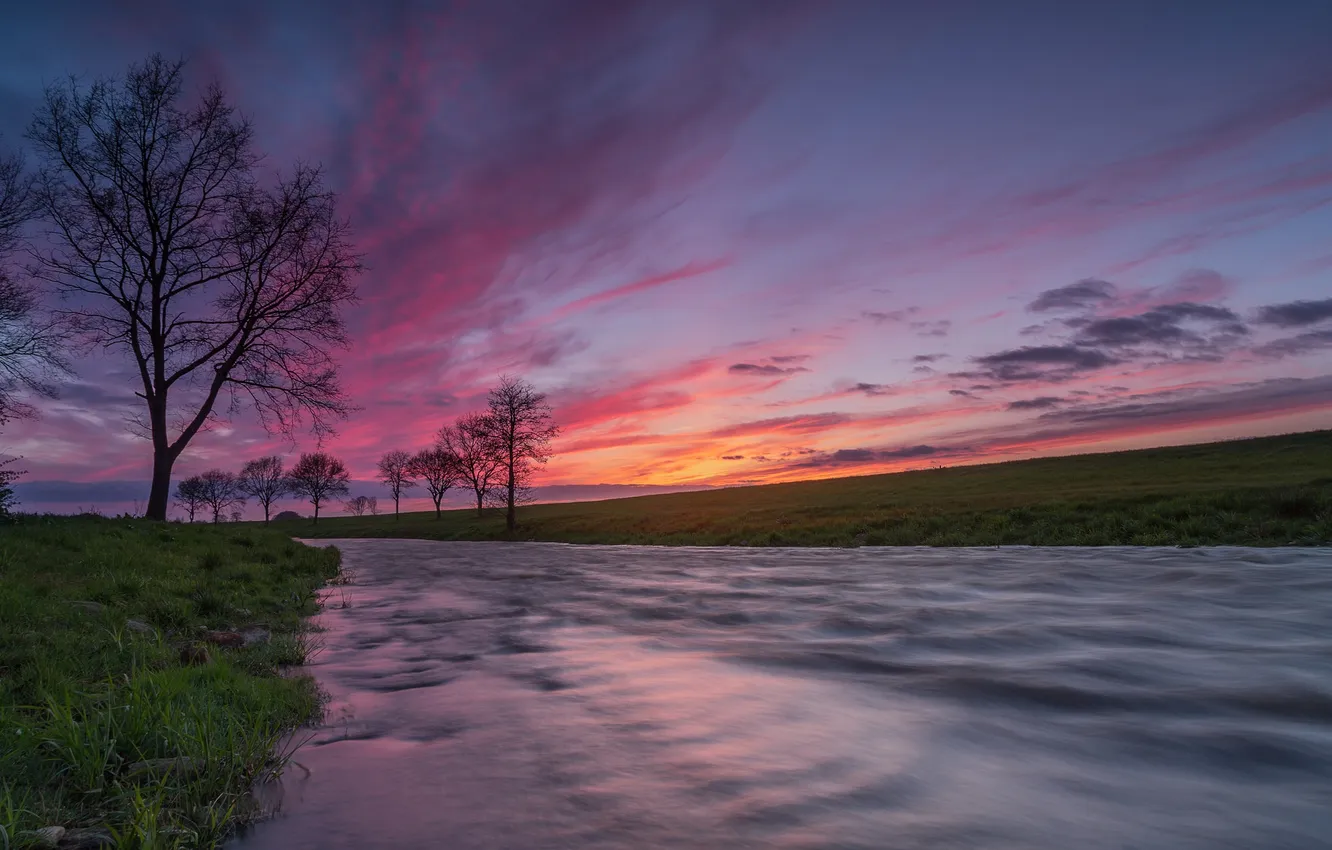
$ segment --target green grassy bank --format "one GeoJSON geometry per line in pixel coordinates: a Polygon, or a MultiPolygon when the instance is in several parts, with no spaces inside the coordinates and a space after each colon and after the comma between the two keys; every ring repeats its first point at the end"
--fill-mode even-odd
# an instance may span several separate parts
{"type": "MultiPolygon", "coordinates": [[[[257,528],[192,526],[82,517],[22,517],[0,527],[0,847],[38,846],[42,827],[65,827],[67,844],[79,828],[94,828],[121,848],[212,847],[253,813],[245,795],[252,782],[281,765],[275,749],[286,732],[318,716],[321,699],[312,678],[278,675],[281,667],[302,663],[311,645],[302,619],[317,610],[316,589],[340,574],[337,550],[306,548],[277,532],[257,528]],[[227,648],[208,642],[238,638],[207,630],[245,630],[248,646],[227,648]]],[[[100,834],[84,832],[81,840],[94,845],[100,834]]]]}
{"type": "MultiPolygon", "coordinates": [[[[518,539],[614,544],[798,546],[913,545],[1324,545],[1332,543],[1332,430],[1303,434],[1181,447],[1069,457],[581,503],[534,505],[521,509],[518,539]]],[[[439,520],[431,513],[322,519],[313,527],[306,520],[287,526],[300,535],[330,537],[398,537],[483,540],[508,538],[498,513],[478,520],[471,511],[449,511],[439,520]]]]}

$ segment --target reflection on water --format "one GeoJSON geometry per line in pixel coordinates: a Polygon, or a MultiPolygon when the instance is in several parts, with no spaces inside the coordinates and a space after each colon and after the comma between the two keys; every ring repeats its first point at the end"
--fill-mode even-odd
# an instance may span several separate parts
{"type": "Polygon", "coordinates": [[[299,753],[282,787],[282,813],[236,842],[239,849],[395,847],[506,848],[1332,848],[1332,552],[1312,550],[1011,549],[993,550],[726,550],[357,540],[338,542],[358,583],[323,614],[325,647],[313,669],[332,697],[327,723],[299,753]]]}

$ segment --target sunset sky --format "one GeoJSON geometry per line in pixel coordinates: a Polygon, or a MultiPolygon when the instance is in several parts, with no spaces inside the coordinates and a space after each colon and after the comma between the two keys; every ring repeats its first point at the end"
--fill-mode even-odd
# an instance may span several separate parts
{"type": "MultiPolygon", "coordinates": [[[[193,86],[216,78],[253,123],[270,167],[322,161],[367,265],[342,366],[357,411],[328,445],[367,481],[383,450],[424,447],[440,424],[479,406],[499,373],[521,374],[548,394],[564,432],[542,480],[549,485],[713,485],[777,481],[1332,427],[1332,2],[1304,2],[573,2],[482,3],[26,3],[8,12],[0,34],[0,146],[17,148],[44,86],[67,74],[114,75],[155,51],[189,58],[193,86]]],[[[150,447],[124,430],[136,381],[125,358],[93,352],[38,420],[8,425],[0,452],[25,456],[27,509],[146,497],[150,447]]],[[[176,475],[314,447],[273,439],[244,414],[192,444],[176,475]]]]}

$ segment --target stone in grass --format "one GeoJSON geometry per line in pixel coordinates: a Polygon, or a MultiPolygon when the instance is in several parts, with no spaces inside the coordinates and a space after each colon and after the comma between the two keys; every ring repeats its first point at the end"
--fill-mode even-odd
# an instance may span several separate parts
{"type": "Polygon", "coordinates": [[[125,628],[136,633],[148,635],[156,635],[156,630],[152,626],[139,620],[131,619],[126,621],[125,628]]]}
{"type": "Polygon", "coordinates": [[[187,757],[177,757],[146,760],[132,763],[127,769],[127,775],[131,778],[142,777],[159,778],[165,776],[189,776],[199,773],[202,769],[203,765],[201,761],[187,757]]]}
{"type": "Polygon", "coordinates": [[[61,839],[66,833],[66,827],[55,825],[24,833],[19,834],[19,846],[26,846],[46,850],[57,847],[61,839]]]}
{"type": "Polygon", "coordinates": [[[91,614],[99,614],[105,610],[105,606],[100,603],[93,601],[74,601],[69,604],[91,614]]]}
{"type": "Polygon", "coordinates": [[[115,840],[107,830],[93,827],[94,828],[67,829],[56,845],[60,850],[98,850],[98,848],[113,848],[116,844],[115,840]]]}

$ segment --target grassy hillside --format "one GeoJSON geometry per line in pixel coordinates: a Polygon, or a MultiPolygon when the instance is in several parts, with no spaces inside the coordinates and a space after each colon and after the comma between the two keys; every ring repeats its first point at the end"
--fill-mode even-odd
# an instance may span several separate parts
{"type": "Polygon", "coordinates": [[[320,697],[311,678],[278,676],[279,667],[302,662],[308,649],[302,618],[316,611],[316,590],[340,571],[337,550],[304,547],[276,532],[253,528],[194,526],[82,517],[22,517],[0,527],[0,848],[40,845],[35,830],[50,827],[95,829],[122,848],[213,847],[248,813],[245,794],[253,781],[281,764],[273,750],[285,732],[319,714],[320,697]],[[249,646],[226,648],[208,642],[241,637],[213,630],[248,628],[249,646]]]}
{"type": "MultiPolygon", "coordinates": [[[[1332,542],[1332,431],[1191,446],[1059,458],[592,502],[523,507],[516,539],[619,544],[794,546],[817,545],[1289,545],[1317,545],[1332,542]]],[[[471,511],[449,511],[439,520],[431,513],[324,519],[312,527],[306,520],[282,526],[292,534],[323,537],[405,537],[439,539],[508,539],[498,513],[478,520],[471,511]]]]}

